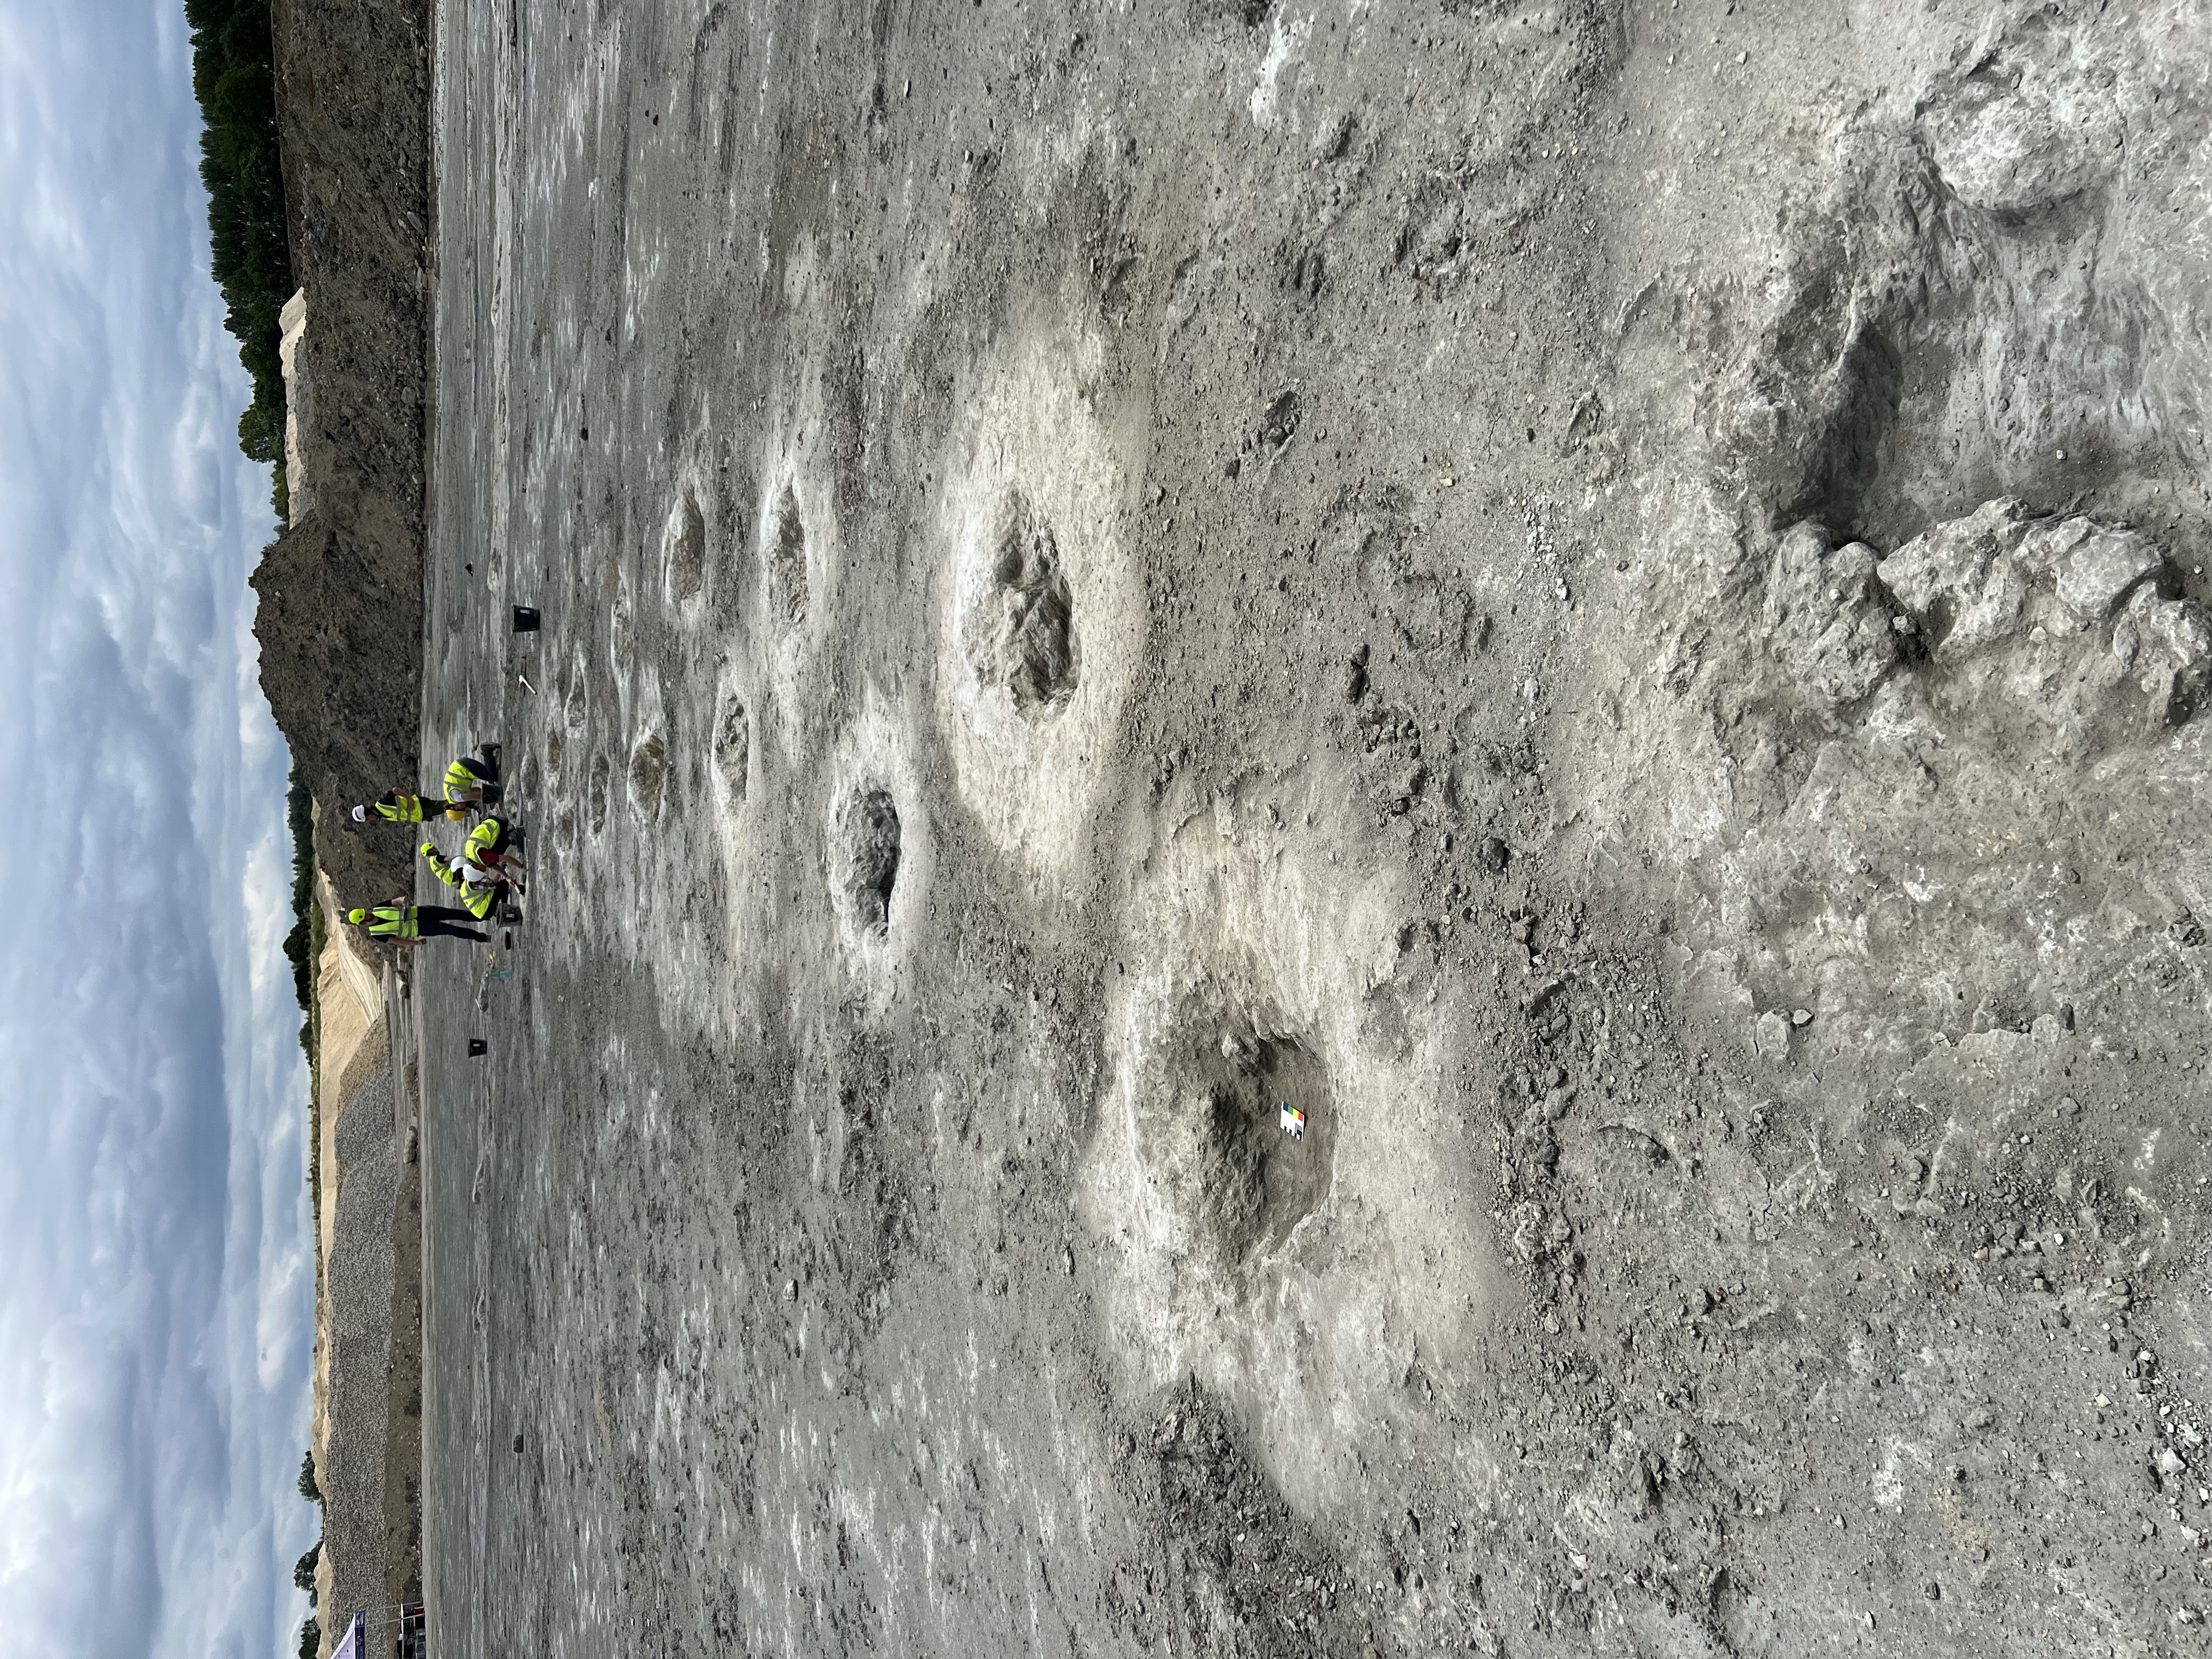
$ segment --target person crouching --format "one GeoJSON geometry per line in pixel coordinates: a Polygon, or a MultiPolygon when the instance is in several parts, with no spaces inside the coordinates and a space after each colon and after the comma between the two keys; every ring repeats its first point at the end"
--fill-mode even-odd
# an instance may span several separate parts
{"type": "Polygon", "coordinates": [[[350,817],[355,823],[366,824],[372,811],[386,822],[397,823],[413,823],[440,816],[458,818],[465,816],[463,806],[448,806],[428,801],[419,794],[395,787],[369,803],[351,807],[350,817]]]}
{"type": "Polygon", "coordinates": [[[483,744],[477,753],[456,758],[447,767],[443,783],[444,798],[450,806],[465,807],[484,805],[487,789],[499,781],[499,744],[483,744]]]}
{"type": "Polygon", "coordinates": [[[510,848],[513,836],[509,825],[500,817],[487,817],[471,831],[463,850],[463,860],[495,878],[509,881],[519,894],[527,894],[523,878],[526,869],[522,859],[510,848]]]}
{"type": "Polygon", "coordinates": [[[509,891],[508,883],[483,866],[465,859],[449,860],[433,843],[426,841],[419,851],[441,881],[455,890],[468,914],[479,921],[488,921],[501,911],[509,891]]]}

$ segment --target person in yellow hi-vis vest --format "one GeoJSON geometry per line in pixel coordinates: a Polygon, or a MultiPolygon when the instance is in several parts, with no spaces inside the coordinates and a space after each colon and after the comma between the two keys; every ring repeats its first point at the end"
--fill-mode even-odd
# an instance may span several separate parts
{"type": "Polygon", "coordinates": [[[497,914],[507,894],[508,884],[484,867],[465,860],[447,860],[433,842],[425,841],[419,850],[439,879],[458,891],[469,914],[480,921],[487,920],[497,914]]]}
{"type": "Polygon", "coordinates": [[[489,884],[465,884],[459,889],[463,904],[472,916],[480,921],[489,921],[496,915],[511,921],[518,918],[518,913],[502,911],[510,890],[505,882],[495,881],[489,884]]]}
{"type": "Polygon", "coordinates": [[[465,806],[483,804],[487,787],[496,784],[499,778],[498,757],[499,744],[482,744],[477,753],[456,758],[448,765],[444,780],[444,796],[449,805],[465,806]]]}
{"type": "Polygon", "coordinates": [[[459,818],[465,815],[461,806],[444,806],[426,799],[421,795],[394,787],[370,803],[351,808],[351,819],[357,823],[366,823],[372,811],[386,822],[403,824],[424,822],[427,818],[440,816],[459,818]]]}
{"type": "Polygon", "coordinates": [[[487,817],[472,829],[462,850],[465,862],[493,876],[510,881],[519,893],[527,892],[523,878],[526,868],[518,854],[510,849],[514,834],[501,817],[487,817]]]}
{"type": "Polygon", "coordinates": [[[364,927],[373,938],[387,940],[399,946],[414,948],[433,938],[456,938],[489,944],[489,935],[460,925],[471,919],[471,912],[452,907],[416,905],[398,899],[390,905],[353,908],[347,915],[351,924],[364,927]]]}

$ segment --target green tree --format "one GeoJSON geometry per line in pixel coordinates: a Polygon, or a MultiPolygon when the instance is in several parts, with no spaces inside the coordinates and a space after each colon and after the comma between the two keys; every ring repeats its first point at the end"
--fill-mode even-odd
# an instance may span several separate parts
{"type": "Polygon", "coordinates": [[[213,275],[226,301],[226,327],[239,341],[241,361],[252,379],[253,398],[238,425],[241,448],[250,459],[282,464],[285,398],[279,356],[280,313],[293,288],[277,129],[270,0],[185,0],[185,12],[191,33],[194,88],[204,119],[200,174],[208,193],[213,275]]]}
{"type": "Polygon", "coordinates": [[[315,871],[313,799],[295,763],[289,773],[287,810],[294,850],[292,906],[295,921],[283,942],[283,951],[293,969],[296,998],[303,1015],[301,1041],[313,1060],[312,1019],[317,967],[313,924],[315,871]]]}
{"type": "Polygon", "coordinates": [[[300,1494],[306,1500],[319,1504],[324,1500],[316,1480],[313,1453],[311,1449],[304,1455],[297,1485],[300,1494]]]}
{"type": "Polygon", "coordinates": [[[319,1620],[312,1613],[304,1622],[301,1631],[298,1651],[299,1659],[313,1659],[319,1650],[321,1632],[319,1620]]]}
{"type": "Polygon", "coordinates": [[[307,1593],[312,1607],[317,1600],[315,1576],[323,1542],[319,1540],[296,1561],[293,1576],[295,1587],[307,1593]]]}

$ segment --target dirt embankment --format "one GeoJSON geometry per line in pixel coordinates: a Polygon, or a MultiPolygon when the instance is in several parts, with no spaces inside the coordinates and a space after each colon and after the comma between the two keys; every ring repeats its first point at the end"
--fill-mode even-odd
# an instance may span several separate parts
{"type": "Polygon", "coordinates": [[[417,772],[422,618],[428,64],[424,0],[362,7],[315,0],[278,0],[274,14],[278,112],[294,273],[307,294],[308,323],[295,360],[294,401],[311,508],[271,546],[255,577],[264,690],[318,800],[319,860],[346,904],[367,902],[408,886],[408,843],[388,831],[356,836],[344,820],[345,807],[417,772]]]}
{"type": "MultiPolygon", "coordinates": [[[[396,1031],[381,965],[347,930],[333,927],[320,964],[322,1106],[316,1155],[319,1162],[318,1326],[313,1448],[325,1504],[325,1540],[318,1569],[319,1602],[325,1611],[325,1653],[350,1612],[407,1602],[420,1597],[421,1242],[417,1088],[403,1017],[396,1031]]],[[[325,887],[320,902],[334,909],[332,890],[325,887]]]]}

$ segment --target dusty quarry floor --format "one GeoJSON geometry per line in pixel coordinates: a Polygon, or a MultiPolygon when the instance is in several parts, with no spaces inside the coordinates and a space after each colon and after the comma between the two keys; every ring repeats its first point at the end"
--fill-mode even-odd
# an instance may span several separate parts
{"type": "Polygon", "coordinates": [[[1654,0],[1654,3],[630,4],[446,1],[438,36],[435,410],[425,760],[501,736],[537,873],[511,981],[460,946],[424,951],[427,1583],[441,1654],[495,1655],[2140,1655],[2203,1651],[2208,1585],[2207,975],[2212,902],[2209,393],[2212,393],[2212,30],[2197,6],[2123,0],[1654,0]]]}

